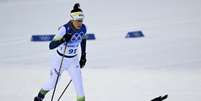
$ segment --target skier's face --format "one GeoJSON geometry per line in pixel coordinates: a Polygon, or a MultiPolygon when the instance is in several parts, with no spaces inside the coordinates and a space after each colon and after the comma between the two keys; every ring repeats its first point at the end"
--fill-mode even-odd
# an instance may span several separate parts
{"type": "Polygon", "coordinates": [[[83,20],[72,20],[73,25],[76,29],[80,29],[83,23],[83,20]]]}

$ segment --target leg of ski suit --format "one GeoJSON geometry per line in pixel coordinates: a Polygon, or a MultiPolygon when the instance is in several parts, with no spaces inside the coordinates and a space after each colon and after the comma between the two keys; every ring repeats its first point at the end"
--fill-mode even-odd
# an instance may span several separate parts
{"type": "MultiPolygon", "coordinates": [[[[66,58],[66,56],[63,60],[62,68],[61,69],[60,73],[61,75],[64,70],[67,70],[71,78],[74,85],[75,90],[77,95],[77,101],[85,101],[85,96],[83,88],[82,78],[79,62],[78,56],[76,56],[72,58],[66,58]]],[[[56,82],[56,80],[59,70],[62,58],[63,57],[57,54],[56,55],[53,60],[53,68],[51,70],[50,77],[49,79],[42,88],[44,90],[49,91],[53,89],[56,82]]]]}

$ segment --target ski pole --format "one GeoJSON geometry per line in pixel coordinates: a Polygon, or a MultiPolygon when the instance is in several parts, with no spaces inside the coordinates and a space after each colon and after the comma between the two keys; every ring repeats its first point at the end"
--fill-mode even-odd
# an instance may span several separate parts
{"type": "Polygon", "coordinates": [[[65,88],[62,93],[59,97],[57,101],[59,101],[69,86],[71,84],[72,80],[71,79],[65,88]]]}
{"type": "Polygon", "coordinates": [[[61,70],[61,68],[63,63],[64,57],[64,55],[66,51],[67,45],[66,43],[64,50],[64,51],[60,65],[59,71],[56,79],[56,84],[55,82],[53,93],[51,99],[51,101],[53,101],[54,96],[56,89],[59,78],[61,70]]]}

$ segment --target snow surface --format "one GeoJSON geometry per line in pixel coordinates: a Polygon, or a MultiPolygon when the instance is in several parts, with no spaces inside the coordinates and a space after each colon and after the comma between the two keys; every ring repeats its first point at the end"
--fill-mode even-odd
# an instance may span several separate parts
{"type": "MultiPolygon", "coordinates": [[[[199,101],[201,94],[201,0],[74,0],[0,0],[0,48],[0,97],[1,101],[33,101],[33,97],[35,96],[42,85],[48,79],[51,60],[51,54],[55,51],[48,51],[48,42],[36,43],[29,41],[32,34],[47,34],[56,33],[58,27],[68,21],[69,17],[69,13],[74,3],[79,1],[86,17],[85,22],[88,27],[88,32],[95,32],[97,39],[96,41],[88,41],[87,46],[87,65],[83,70],[84,84],[86,95],[86,101],[149,101],[153,98],[160,95],[169,94],[167,101],[199,101]],[[145,33],[145,38],[125,39],[126,32],[134,30],[141,30],[145,33]]],[[[62,99],[62,101],[75,101],[75,93],[72,85],[62,99]]],[[[69,79],[68,74],[63,74],[63,77],[60,81],[58,91],[62,91],[69,79]]],[[[44,101],[49,101],[52,93],[49,93],[44,101]]]]}

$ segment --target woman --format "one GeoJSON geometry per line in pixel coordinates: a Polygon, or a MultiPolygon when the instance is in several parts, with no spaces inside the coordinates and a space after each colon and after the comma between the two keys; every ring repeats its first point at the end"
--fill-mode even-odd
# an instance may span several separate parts
{"type": "Polygon", "coordinates": [[[77,3],[76,3],[71,11],[70,15],[72,19],[66,24],[60,27],[58,32],[55,36],[53,40],[50,42],[49,47],[51,49],[55,49],[56,47],[56,54],[54,58],[53,64],[50,75],[50,78],[40,90],[38,94],[34,99],[34,101],[42,101],[47,93],[55,87],[57,76],[61,74],[64,70],[67,70],[71,78],[74,85],[77,97],[77,101],[85,101],[85,96],[83,88],[82,79],[80,68],[83,68],[86,62],[86,38],[85,36],[86,32],[86,28],[84,24],[83,23],[84,15],[82,11],[79,7],[80,5],[77,3]],[[79,62],[79,60],[77,55],[78,53],[77,49],[78,49],[79,44],[81,44],[81,57],[79,62]],[[63,60],[60,73],[59,72],[60,64],[61,66],[62,57],[64,57],[63,60]]]}

